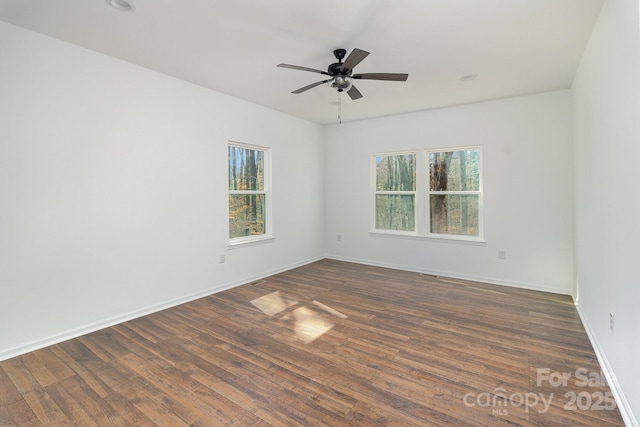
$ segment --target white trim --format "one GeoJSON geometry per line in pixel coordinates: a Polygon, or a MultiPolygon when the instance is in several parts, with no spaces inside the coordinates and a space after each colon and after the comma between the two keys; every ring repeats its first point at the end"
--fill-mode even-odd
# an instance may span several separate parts
{"type": "Polygon", "coordinates": [[[638,421],[633,414],[631,407],[618,382],[617,378],[595,333],[589,322],[584,310],[577,300],[575,306],[591,343],[603,373],[614,397],[621,415],[626,426],[633,427],[639,427],[638,421]]]}
{"type": "Polygon", "coordinates": [[[484,233],[483,151],[483,145],[472,145],[456,147],[418,150],[414,149],[410,150],[372,153],[370,164],[370,227],[369,235],[379,235],[385,237],[394,237],[445,242],[450,241],[454,243],[464,242],[470,244],[486,244],[484,233]],[[480,181],[478,190],[459,191],[446,191],[430,192],[429,153],[465,151],[476,149],[479,153],[479,167],[480,181]],[[474,195],[478,197],[478,236],[430,233],[430,198],[431,194],[446,195],[474,195]],[[377,175],[376,170],[376,157],[396,156],[399,155],[415,155],[415,191],[377,191],[376,186],[377,175]],[[410,231],[380,229],[376,228],[376,197],[380,194],[403,195],[410,195],[414,197],[414,229],[410,231]],[[424,155],[419,155],[420,151],[424,155]]]}
{"type": "Polygon", "coordinates": [[[419,227],[418,214],[418,184],[419,180],[418,167],[419,150],[410,150],[372,153],[370,163],[370,185],[371,197],[370,206],[371,211],[370,216],[370,229],[379,232],[391,231],[392,232],[404,233],[412,235],[418,232],[419,227]],[[385,195],[398,195],[413,196],[414,202],[414,226],[412,231],[376,229],[377,220],[376,215],[376,199],[378,194],[385,195]],[[413,155],[414,157],[415,190],[411,191],[404,190],[400,191],[388,191],[390,190],[380,191],[377,190],[377,168],[376,157],[402,156],[413,155]]]}
{"type": "Polygon", "coordinates": [[[415,196],[416,191],[395,191],[385,190],[383,191],[375,191],[376,196],[377,195],[413,195],[415,196]]]}
{"type": "Polygon", "coordinates": [[[425,237],[414,231],[391,230],[375,229],[370,229],[369,234],[373,236],[384,237],[390,237],[388,238],[394,237],[412,239],[422,239],[425,237]]]}
{"type": "Polygon", "coordinates": [[[231,240],[227,247],[229,250],[250,246],[268,243],[272,243],[275,241],[275,237],[271,236],[260,235],[258,236],[249,236],[235,239],[231,240]]]}
{"type": "Polygon", "coordinates": [[[334,260],[386,268],[444,277],[471,281],[493,285],[503,286],[536,291],[541,291],[556,294],[571,296],[571,290],[561,290],[543,285],[533,283],[513,281],[507,281],[495,278],[473,275],[462,274],[454,272],[448,271],[424,269],[398,264],[378,262],[354,258],[331,255],[326,255],[325,258],[334,260]]]}
{"type": "Polygon", "coordinates": [[[484,201],[483,178],[484,174],[483,169],[483,145],[473,145],[448,148],[425,149],[425,176],[424,207],[425,211],[424,220],[425,233],[423,234],[428,238],[434,238],[440,240],[445,240],[449,239],[456,240],[464,240],[484,242],[484,201]],[[466,151],[469,150],[478,150],[479,154],[479,189],[466,191],[438,191],[432,192],[430,189],[430,171],[429,154],[434,153],[447,152],[466,151]],[[478,236],[464,236],[452,234],[430,233],[430,195],[478,195],[478,236]]]}
{"type": "Polygon", "coordinates": [[[324,256],[319,256],[280,268],[232,282],[226,283],[210,288],[206,290],[160,303],[138,310],[108,318],[103,320],[68,330],[68,331],[36,340],[8,349],[0,351],[0,361],[6,360],[26,353],[34,351],[109,327],[160,311],[206,297],[216,293],[259,280],[286,271],[306,265],[324,259],[324,256]]]}
{"type": "Polygon", "coordinates": [[[385,151],[373,153],[371,154],[374,159],[374,163],[375,161],[375,157],[378,156],[389,156],[402,155],[413,154],[417,155],[420,150],[418,149],[406,149],[408,150],[389,151],[385,151]]]}
{"type": "Polygon", "coordinates": [[[485,240],[462,235],[443,235],[439,234],[421,235],[417,233],[412,233],[406,232],[405,234],[395,230],[370,230],[368,234],[372,237],[395,238],[416,240],[437,242],[444,243],[465,244],[469,245],[486,246],[487,241],[485,240]]]}
{"type": "MultiPolygon", "coordinates": [[[[238,237],[228,239],[228,248],[236,247],[259,243],[271,241],[274,239],[272,215],[273,210],[272,206],[271,149],[270,147],[261,146],[237,142],[229,140],[226,147],[236,147],[255,151],[259,151],[263,153],[263,191],[245,190],[228,190],[228,195],[238,195],[247,194],[264,195],[265,200],[264,217],[264,234],[238,237]]],[[[227,153],[227,168],[229,161],[229,156],[227,153]]],[[[228,214],[229,205],[227,206],[227,218],[228,214]]],[[[229,229],[227,234],[229,235],[229,229]]]]}
{"type": "Polygon", "coordinates": [[[228,140],[228,145],[236,146],[237,147],[249,149],[254,150],[261,150],[270,149],[269,147],[261,146],[260,145],[244,143],[232,140],[228,140]]]}
{"type": "Polygon", "coordinates": [[[481,191],[475,190],[469,190],[465,191],[461,190],[451,191],[434,191],[428,190],[429,195],[481,195],[482,193],[481,191]]]}

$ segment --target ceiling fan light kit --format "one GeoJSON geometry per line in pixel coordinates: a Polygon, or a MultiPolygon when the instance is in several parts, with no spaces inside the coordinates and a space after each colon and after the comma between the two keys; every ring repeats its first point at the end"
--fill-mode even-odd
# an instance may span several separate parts
{"type": "Polygon", "coordinates": [[[338,92],[347,91],[352,88],[352,83],[349,78],[350,77],[342,76],[337,76],[327,82],[329,86],[338,90],[338,92]]]}
{"type": "Polygon", "coordinates": [[[346,57],[346,49],[336,49],[333,53],[338,62],[329,65],[326,72],[317,69],[288,64],[279,64],[278,67],[318,73],[324,75],[329,76],[330,78],[303,87],[292,92],[294,94],[298,94],[328,82],[328,86],[333,88],[340,92],[346,91],[352,100],[362,98],[362,95],[352,82],[353,79],[383,80],[388,81],[406,81],[409,74],[393,73],[373,73],[353,74],[353,69],[371,53],[354,47],[352,52],[346,57]]]}

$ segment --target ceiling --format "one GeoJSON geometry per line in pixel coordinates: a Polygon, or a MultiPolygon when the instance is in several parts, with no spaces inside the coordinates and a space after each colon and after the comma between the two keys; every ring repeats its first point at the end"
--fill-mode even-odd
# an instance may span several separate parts
{"type": "Polygon", "coordinates": [[[133,12],[121,12],[107,5],[106,0],[0,0],[0,20],[22,27],[190,82],[295,116],[322,124],[336,123],[340,107],[343,122],[569,88],[602,4],[602,0],[325,0],[321,2],[302,0],[131,0],[137,9],[133,12]],[[337,48],[358,48],[372,53],[354,69],[358,73],[385,72],[410,74],[406,82],[360,80],[355,83],[364,97],[355,101],[343,94],[340,106],[336,90],[322,85],[300,94],[290,94],[294,90],[325,78],[320,74],[276,67],[280,62],[324,70],[335,60],[332,51],[337,48]]]}

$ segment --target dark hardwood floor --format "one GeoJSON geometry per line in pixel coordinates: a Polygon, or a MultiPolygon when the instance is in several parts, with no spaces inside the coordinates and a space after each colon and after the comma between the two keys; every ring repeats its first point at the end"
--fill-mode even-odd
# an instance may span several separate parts
{"type": "Polygon", "coordinates": [[[8,360],[0,362],[0,425],[160,426],[294,426],[402,426],[425,425],[454,426],[623,426],[623,422],[601,374],[598,362],[570,297],[327,260],[309,265],[8,360]],[[562,385],[563,372],[570,375],[562,385]]]}

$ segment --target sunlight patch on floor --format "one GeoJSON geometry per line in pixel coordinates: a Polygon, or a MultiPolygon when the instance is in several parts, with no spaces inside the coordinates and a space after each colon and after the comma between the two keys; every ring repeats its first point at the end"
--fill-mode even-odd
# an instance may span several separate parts
{"type": "Polygon", "coordinates": [[[288,327],[293,329],[294,336],[306,344],[311,343],[336,325],[327,319],[327,314],[345,320],[348,316],[316,300],[311,301],[313,305],[323,311],[315,311],[305,306],[291,309],[300,303],[298,301],[282,296],[279,290],[249,301],[256,307],[268,316],[273,316],[280,315],[278,319],[288,324],[288,327]]]}
{"type": "Polygon", "coordinates": [[[255,299],[250,302],[268,316],[272,316],[279,313],[292,306],[297,304],[297,301],[286,298],[281,297],[279,291],[274,292],[255,299]]]}
{"type": "Polygon", "coordinates": [[[316,312],[306,307],[300,307],[292,312],[295,321],[294,330],[296,337],[306,344],[308,344],[312,342],[335,326],[335,324],[324,319],[316,312]]]}
{"type": "Polygon", "coordinates": [[[326,312],[342,319],[346,319],[348,316],[347,316],[332,308],[315,300],[312,303],[326,312]]]}

